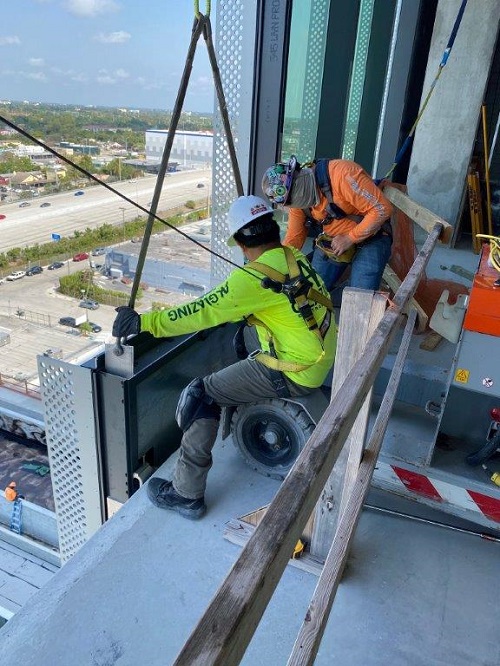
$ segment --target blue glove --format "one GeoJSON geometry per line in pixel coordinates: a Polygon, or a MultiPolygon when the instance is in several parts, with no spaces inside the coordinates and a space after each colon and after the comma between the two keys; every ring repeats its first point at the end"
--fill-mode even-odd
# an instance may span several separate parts
{"type": "Polygon", "coordinates": [[[135,310],[128,306],[121,306],[116,308],[117,314],[116,318],[113,324],[112,331],[113,336],[117,338],[126,337],[140,333],[140,316],[135,310]]]}

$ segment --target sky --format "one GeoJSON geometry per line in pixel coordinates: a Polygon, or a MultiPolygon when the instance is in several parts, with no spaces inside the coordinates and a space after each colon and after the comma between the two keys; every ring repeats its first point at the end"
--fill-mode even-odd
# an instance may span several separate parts
{"type": "MultiPolygon", "coordinates": [[[[0,100],[138,108],[149,108],[172,110],[179,89],[194,21],[194,4],[192,0],[17,0],[9,2],[2,0],[0,29],[0,100]]],[[[198,42],[183,111],[212,112],[214,105],[214,87],[205,42],[202,37],[198,42]]],[[[212,0],[210,19],[215,34],[215,0],[212,0]]],[[[206,11],[207,3],[201,0],[199,6],[201,13],[206,11]]]]}

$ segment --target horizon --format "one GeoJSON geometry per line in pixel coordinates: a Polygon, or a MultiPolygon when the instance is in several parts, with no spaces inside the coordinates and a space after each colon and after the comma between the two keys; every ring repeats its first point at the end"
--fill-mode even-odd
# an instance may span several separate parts
{"type": "MultiPolygon", "coordinates": [[[[53,102],[37,100],[28,100],[0,99],[0,107],[12,105],[50,106],[59,107],[70,107],[76,109],[80,108],[93,109],[124,110],[128,112],[140,111],[147,112],[152,112],[171,113],[173,109],[167,108],[161,108],[132,106],[120,105],[121,106],[98,104],[83,104],[72,102],[53,102]]],[[[203,116],[213,116],[215,111],[198,111],[190,109],[183,109],[181,113],[188,114],[193,114],[203,116]]]]}
{"type": "MultiPolygon", "coordinates": [[[[191,38],[194,16],[193,4],[149,0],[147,7],[121,0],[24,0],[22,10],[12,2],[2,8],[2,26],[0,30],[0,82],[3,99],[87,107],[122,108],[160,110],[174,107],[191,38]]],[[[197,113],[213,113],[215,97],[213,78],[204,39],[199,39],[183,107],[197,113]]],[[[211,22],[215,12],[212,8],[211,22]]]]}

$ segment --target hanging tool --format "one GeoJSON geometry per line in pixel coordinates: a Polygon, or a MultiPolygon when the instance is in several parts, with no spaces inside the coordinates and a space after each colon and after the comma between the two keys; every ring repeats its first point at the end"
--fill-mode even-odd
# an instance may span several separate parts
{"type": "Polygon", "coordinates": [[[484,471],[486,472],[490,479],[495,485],[500,487],[500,472],[496,471],[492,471],[487,465],[483,464],[481,466],[484,471]]]}
{"type": "MultiPolygon", "coordinates": [[[[178,123],[180,118],[195,55],[197,43],[202,33],[206,44],[210,62],[221,115],[229,151],[238,196],[242,196],[244,192],[233,139],[219,70],[216,58],[212,37],[210,18],[210,1],[207,2],[206,14],[202,14],[199,10],[199,1],[195,0],[194,5],[195,19],[190,43],[181,82],[172,114],[169,130],[162,157],[141,247],[129,301],[129,307],[134,308],[135,302],[141,279],[159,200],[178,123]]],[[[128,347],[127,351],[128,357],[123,365],[127,376],[131,375],[133,368],[133,347],[128,347]]],[[[125,350],[121,339],[117,339],[113,350],[114,356],[122,356],[125,350]]],[[[107,369],[116,369],[115,364],[108,353],[106,365],[107,369]]]]}

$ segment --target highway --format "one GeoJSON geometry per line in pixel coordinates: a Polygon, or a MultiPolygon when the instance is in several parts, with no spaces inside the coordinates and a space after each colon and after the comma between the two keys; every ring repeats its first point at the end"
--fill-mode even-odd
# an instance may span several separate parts
{"type": "MultiPolygon", "coordinates": [[[[145,214],[104,187],[95,184],[84,189],[85,195],[75,196],[74,191],[47,196],[34,197],[28,207],[19,208],[19,202],[0,205],[0,213],[6,217],[0,221],[0,253],[14,247],[24,247],[51,242],[53,233],[62,236],[71,236],[74,232],[101,226],[105,224],[117,225],[145,214]],[[45,202],[51,203],[50,207],[40,207],[45,202]]],[[[210,188],[211,170],[201,169],[166,174],[158,210],[163,211],[183,204],[190,199],[198,200],[209,195],[210,188]],[[204,189],[198,187],[198,183],[204,183],[204,189]]],[[[112,187],[146,208],[151,201],[157,176],[149,175],[132,182],[128,181],[113,183],[112,187]]]]}

